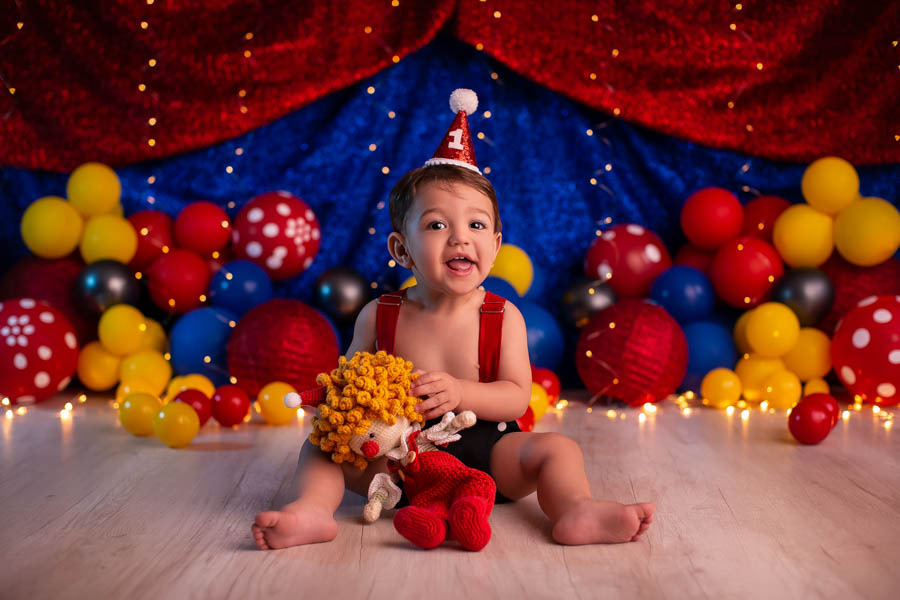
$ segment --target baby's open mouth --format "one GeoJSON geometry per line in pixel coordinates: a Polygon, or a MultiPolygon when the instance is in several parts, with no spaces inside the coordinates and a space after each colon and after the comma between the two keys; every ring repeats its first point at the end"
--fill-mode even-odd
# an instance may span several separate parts
{"type": "Polygon", "coordinates": [[[472,261],[464,257],[458,257],[450,260],[446,262],[447,266],[454,271],[463,272],[469,271],[475,263],[472,261]]]}

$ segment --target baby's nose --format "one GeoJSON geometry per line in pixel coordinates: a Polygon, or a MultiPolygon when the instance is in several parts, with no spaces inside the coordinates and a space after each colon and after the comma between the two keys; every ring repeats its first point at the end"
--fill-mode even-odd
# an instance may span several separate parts
{"type": "Polygon", "coordinates": [[[377,455],[379,451],[379,447],[377,442],[372,441],[368,441],[363,444],[361,448],[363,453],[365,457],[369,459],[373,458],[377,455]]]}

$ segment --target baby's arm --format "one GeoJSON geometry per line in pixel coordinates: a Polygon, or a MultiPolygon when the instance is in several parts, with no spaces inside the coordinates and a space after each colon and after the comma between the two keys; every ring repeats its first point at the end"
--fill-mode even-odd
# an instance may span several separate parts
{"type": "Polygon", "coordinates": [[[437,394],[418,405],[417,409],[430,419],[441,415],[450,410],[458,411],[471,410],[483,421],[510,421],[521,417],[527,409],[531,394],[531,372],[527,344],[527,334],[524,320],[519,310],[507,300],[503,323],[497,382],[483,383],[455,378],[445,373],[437,372],[427,373],[417,380],[409,393],[418,396],[437,394]]]}
{"type": "Polygon", "coordinates": [[[377,299],[366,304],[360,312],[355,322],[353,337],[352,341],[345,355],[351,359],[356,352],[375,352],[375,343],[377,303],[377,299]]]}

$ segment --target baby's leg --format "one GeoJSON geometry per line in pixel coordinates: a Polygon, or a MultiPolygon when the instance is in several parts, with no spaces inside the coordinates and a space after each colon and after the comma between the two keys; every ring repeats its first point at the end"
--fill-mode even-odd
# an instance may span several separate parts
{"type": "Polygon", "coordinates": [[[583,455],[576,442],[558,433],[516,433],[505,434],[495,445],[491,457],[491,470],[500,492],[510,498],[517,499],[537,490],[539,504],[553,524],[552,538],[562,544],[582,544],[636,541],[652,522],[654,507],[649,503],[624,505],[620,503],[593,499],[584,469],[583,455]]]}
{"type": "Polygon", "coordinates": [[[261,550],[282,548],[291,546],[332,540],[337,535],[337,523],[332,516],[342,500],[345,486],[344,476],[341,466],[335,463],[317,447],[307,441],[303,444],[295,476],[298,498],[278,510],[265,511],[257,514],[252,530],[255,543],[261,550]]]}

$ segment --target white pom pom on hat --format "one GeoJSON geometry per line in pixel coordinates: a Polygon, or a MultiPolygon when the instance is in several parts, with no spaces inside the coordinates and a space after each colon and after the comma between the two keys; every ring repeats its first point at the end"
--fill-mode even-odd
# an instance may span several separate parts
{"type": "Polygon", "coordinates": [[[473,90],[464,88],[458,88],[452,92],[449,99],[450,110],[455,114],[463,110],[468,116],[474,114],[478,106],[478,98],[476,94],[473,90]]]}
{"type": "Polygon", "coordinates": [[[460,87],[451,93],[449,101],[450,107],[456,116],[432,158],[425,162],[423,166],[444,165],[453,165],[465,168],[481,174],[478,168],[468,123],[467,115],[472,114],[477,110],[478,98],[474,91],[460,87]]]}

